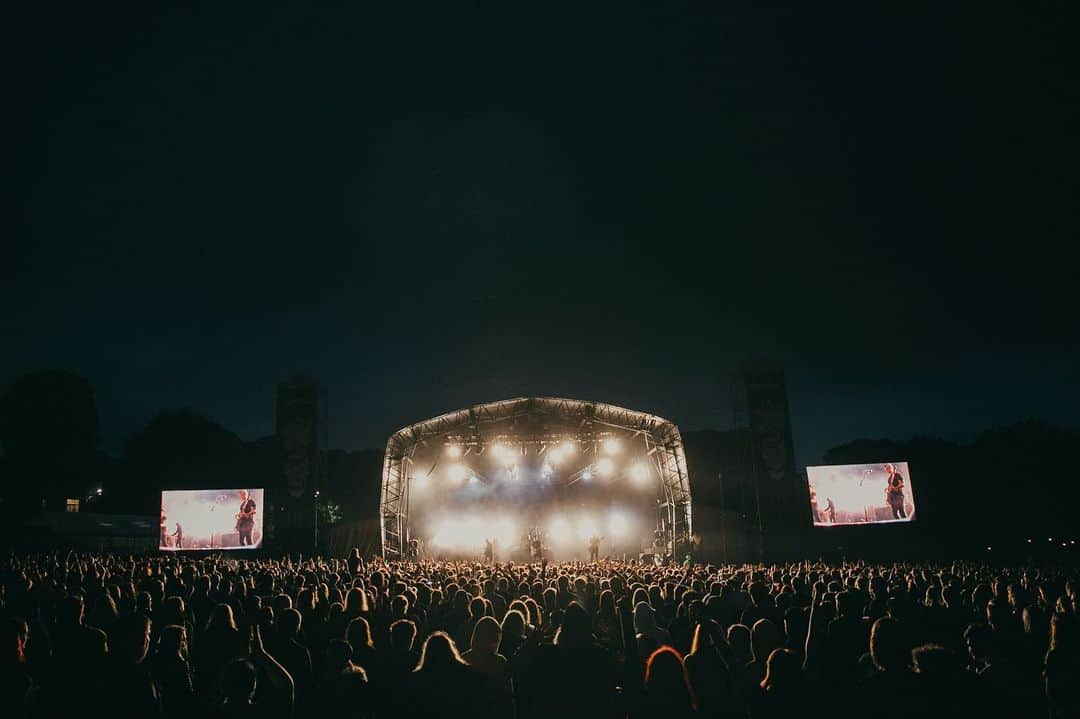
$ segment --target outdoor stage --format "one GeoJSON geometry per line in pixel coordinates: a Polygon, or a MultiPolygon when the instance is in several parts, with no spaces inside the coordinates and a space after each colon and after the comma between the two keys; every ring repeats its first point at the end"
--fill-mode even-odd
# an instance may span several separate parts
{"type": "Polygon", "coordinates": [[[473,406],[400,429],[388,441],[384,463],[380,509],[382,554],[389,559],[419,557],[485,559],[494,561],[571,560],[600,556],[638,557],[644,553],[681,561],[690,552],[692,532],[691,496],[682,441],[676,424],[656,416],[601,403],[555,398],[520,398],[473,406]]]}

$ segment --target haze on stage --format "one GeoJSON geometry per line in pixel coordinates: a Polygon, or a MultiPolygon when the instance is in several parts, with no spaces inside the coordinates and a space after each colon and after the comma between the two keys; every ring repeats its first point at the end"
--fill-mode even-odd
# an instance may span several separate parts
{"type": "Polygon", "coordinates": [[[905,522],[914,521],[915,505],[908,462],[886,462],[870,464],[807,466],[811,515],[814,526],[829,526],[905,522]]]}
{"type": "Polygon", "coordinates": [[[210,490],[175,490],[162,492],[159,549],[170,551],[231,549],[257,549],[263,544],[264,489],[214,489],[210,490]]]}

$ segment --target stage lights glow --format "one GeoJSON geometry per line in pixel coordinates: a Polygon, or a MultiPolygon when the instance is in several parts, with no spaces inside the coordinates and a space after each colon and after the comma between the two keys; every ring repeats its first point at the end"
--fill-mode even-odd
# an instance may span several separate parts
{"type": "Polygon", "coordinates": [[[642,462],[637,462],[631,466],[629,473],[632,480],[639,484],[646,482],[649,478],[650,473],[647,465],[642,462]]]}
{"type": "Polygon", "coordinates": [[[453,464],[448,466],[446,474],[449,480],[454,483],[458,484],[466,480],[470,473],[467,467],[461,464],[453,464]]]}
{"type": "Polygon", "coordinates": [[[554,543],[562,544],[568,541],[571,537],[571,527],[569,521],[564,517],[559,515],[552,518],[548,525],[550,540],[554,543]]]}
{"type": "Polygon", "coordinates": [[[617,539],[621,539],[627,536],[630,528],[629,520],[620,512],[614,510],[609,517],[608,526],[608,530],[613,538],[617,539]]]}
{"type": "Polygon", "coordinates": [[[554,470],[553,466],[549,462],[545,462],[541,468],[541,474],[542,478],[546,479],[550,479],[553,474],[554,470]]]}
{"type": "Polygon", "coordinates": [[[572,454],[576,451],[576,446],[574,442],[570,441],[564,441],[559,447],[559,451],[562,456],[566,456],[572,454]]]}
{"type": "Polygon", "coordinates": [[[511,464],[507,469],[507,476],[510,481],[517,481],[520,477],[518,466],[515,464],[511,464]]]}
{"type": "Polygon", "coordinates": [[[455,459],[461,457],[462,453],[461,447],[457,445],[449,445],[446,451],[448,456],[455,459]]]}
{"type": "Polygon", "coordinates": [[[585,516],[580,516],[576,524],[576,527],[578,539],[584,542],[599,534],[597,524],[591,517],[585,516]]]}
{"type": "Polygon", "coordinates": [[[609,477],[615,472],[615,464],[610,458],[604,457],[599,460],[596,464],[597,472],[603,477],[609,477]]]}
{"type": "Polygon", "coordinates": [[[621,448],[621,442],[616,438],[609,438],[603,441],[603,450],[609,454],[615,454],[619,452],[621,448]]]}
{"type": "Polygon", "coordinates": [[[593,474],[591,468],[587,467],[581,472],[580,476],[583,481],[588,481],[592,479],[593,474]]]}
{"type": "Polygon", "coordinates": [[[497,443],[491,446],[491,451],[496,460],[506,465],[512,464],[516,458],[514,450],[506,445],[499,443],[497,443]]]}

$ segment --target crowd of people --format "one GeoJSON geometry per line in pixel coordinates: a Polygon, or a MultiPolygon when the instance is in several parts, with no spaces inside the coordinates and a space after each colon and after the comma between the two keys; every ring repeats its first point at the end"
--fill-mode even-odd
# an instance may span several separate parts
{"type": "Polygon", "coordinates": [[[356,550],[347,558],[54,554],[10,555],[0,568],[4,638],[2,686],[3,716],[222,717],[509,717],[553,719],[623,717],[889,717],[894,716],[1079,717],[1080,709],[1077,575],[1069,569],[933,563],[802,562],[778,565],[657,566],[610,561],[529,565],[365,560],[356,550]]]}

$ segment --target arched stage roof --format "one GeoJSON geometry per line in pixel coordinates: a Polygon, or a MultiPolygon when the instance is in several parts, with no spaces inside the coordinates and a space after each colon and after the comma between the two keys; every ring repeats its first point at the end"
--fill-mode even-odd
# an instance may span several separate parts
{"type": "Polygon", "coordinates": [[[383,556],[389,559],[402,558],[409,539],[408,510],[409,487],[412,477],[412,458],[417,449],[438,442],[453,442],[479,448],[506,436],[508,426],[518,441],[528,444],[541,444],[556,440],[555,435],[545,435],[545,429],[521,431],[515,427],[519,421],[535,418],[541,428],[548,422],[563,426],[556,434],[564,439],[569,433],[586,442],[616,432],[641,439],[658,478],[657,496],[661,520],[669,557],[681,557],[689,550],[692,527],[691,496],[682,439],[677,426],[672,422],[655,415],[598,402],[552,397],[523,397],[475,405],[410,425],[394,433],[387,442],[382,479],[380,518],[383,556]]]}

